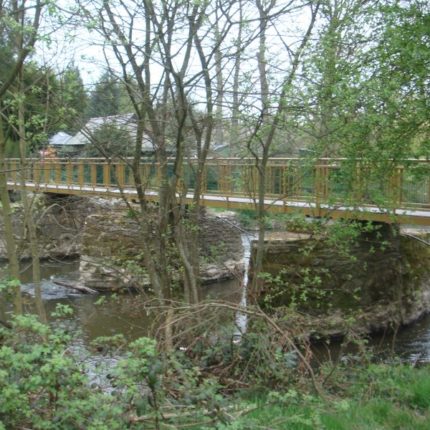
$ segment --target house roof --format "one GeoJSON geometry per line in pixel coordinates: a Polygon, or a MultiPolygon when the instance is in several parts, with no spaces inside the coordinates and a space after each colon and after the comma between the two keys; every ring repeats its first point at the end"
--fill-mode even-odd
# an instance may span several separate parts
{"type": "MultiPolygon", "coordinates": [[[[93,134],[100,128],[105,125],[111,125],[123,130],[127,131],[132,139],[136,138],[137,129],[137,124],[135,115],[131,113],[129,114],[117,115],[91,118],[79,132],[68,141],[68,145],[85,145],[91,142],[93,134]]],[[[144,135],[142,145],[142,151],[154,151],[153,145],[148,136],[144,135]]]]}
{"type": "Polygon", "coordinates": [[[54,146],[62,146],[69,145],[69,142],[71,138],[72,140],[72,136],[67,133],[61,131],[57,133],[49,138],[49,145],[54,146]]]}

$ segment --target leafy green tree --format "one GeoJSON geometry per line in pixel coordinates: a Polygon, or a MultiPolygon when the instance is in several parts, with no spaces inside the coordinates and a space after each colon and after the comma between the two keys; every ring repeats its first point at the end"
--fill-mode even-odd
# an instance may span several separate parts
{"type": "MultiPolygon", "coordinates": [[[[40,66],[33,62],[31,62],[23,69],[21,85],[22,101],[25,105],[25,137],[29,144],[27,150],[32,152],[40,147],[46,141],[49,134],[55,132],[61,121],[61,111],[58,106],[56,101],[59,91],[59,83],[55,73],[51,69],[40,66]]],[[[18,89],[14,85],[13,92],[6,100],[9,129],[9,137],[15,141],[19,140],[16,124],[17,124],[19,98],[17,98],[18,89]]]]}
{"type": "Polygon", "coordinates": [[[64,116],[61,126],[62,129],[71,133],[76,132],[81,128],[81,124],[87,119],[84,113],[87,111],[89,99],[88,98],[79,69],[75,66],[71,64],[59,77],[60,89],[57,102],[61,109],[63,110],[64,116]]]}
{"type": "Polygon", "coordinates": [[[356,0],[346,0],[339,2],[326,2],[322,8],[322,23],[319,37],[311,49],[312,53],[304,70],[307,79],[298,84],[299,93],[305,86],[303,97],[306,101],[304,113],[307,132],[314,138],[313,148],[318,155],[364,158],[376,161],[390,158],[397,159],[411,156],[426,150],[428,138],[429,61],[430,55],[428,48],[429,28],[429,6],[419,1],[403,3],[394,0],[376,3],[356,0]]]}
{"type": "Polygon", "coordinates": [[[429,48],[430,32],[430,7],[427,2],[413,1],[406,4],[397,1],[382,7],[377,12],[384,20],[377,20],[377,29],[380,34],[377,46],[368,53],[366,63],[370,64],[373,73],[364,81],[363,93],[367,95],[361,106],[365,107],[362,124],[370,123],[366,139],[377,149],[377,154],[397,158],[407,158],[414,154],[429,156],[429,127],[428,118],[430,94],[430,52],[429,48]]]}
{"type": "MultiPolygon", "coordinates": [[[[29,144],[27,150],[30,154],[37,151],[41,145],[45,145],[50,136],[61,130],[73,133],[80,129],[86,118],[84,113],[87,105],[87,95],[78,69],[74,67],[67,68],[63,73],[59,75],[51,69],[39,65],[33,62],[27,64],[23,72],[23,78],[22,82],[25,108],[25,128],[26,138],[29,144]]],[[[9,142],[17,142],[19,138],[17,130],[17,118],[18,100],[14,94],[10,93],[4,98],[5,114],[8,118],[8,123],[5,130],[9,142]]],[[[14,156],[15,152],[8,152],[8,156],[14,156]]]]}
{"type": "Polygon", "coordinates": [[[88,107],[88,117],[102,117],[120,114],[120,102],[121,92],[120,85],[113,75],[107,72],[101,76],[99,81],[95,85],[94,91],[91,94],[88,107]]]}
{"type": "Polygon", "coordinates": [[[113,124],[103,124],[92,133],[91,134],[91,143],[86,146],[84,157],[105,157],[110,158],[115,157],[129,157],[133,155],[133,148],[134,150],[131,134],[130,136],[130,131],[123,127],[113,124]]]}
{"type": "MultiPolygon", "coordinates": [[[[33,50],[37,39],[42,13],[46,4],[38,0],[30,3],[23,1],[0,1],[0,34],[3,54],[9,54],[10,63],[7,68],[3,70],[0,81],[0,199],[2,207],[6,246],[9,263],[9,273],[11,278],[19,279],[20,275],[15,237],[13,232],[12,213],[7,187],[7,180],[5,172],[6,145],[7,139],[4,133],[3,116],[3,110],[8,94],[13,93],[14,88],[22,79],[25,60],[33,50]]],[[[19,285],[16,289],[15,302],[15,309],[17,313],[22,313],[22,303],[19,285]]]]}

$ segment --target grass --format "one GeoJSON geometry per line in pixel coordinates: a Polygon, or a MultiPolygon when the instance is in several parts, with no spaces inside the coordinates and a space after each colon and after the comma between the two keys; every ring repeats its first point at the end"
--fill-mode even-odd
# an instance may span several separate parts
{"type": "Polygon", "coordinates": [[[218,428],[224,430],[256,430],[260,429],[287,430],[386,430],[426,430],[430,429],[430,367],[414,368],[407,365],[372,365],[368,367],[343,371],[337,381],[338,385],[337,389],[330,388],[327,400],[316,396],[300,393],[294,390],[272,393],[252,399],[241,400],[240,408],[251,411],[218,428]]]}

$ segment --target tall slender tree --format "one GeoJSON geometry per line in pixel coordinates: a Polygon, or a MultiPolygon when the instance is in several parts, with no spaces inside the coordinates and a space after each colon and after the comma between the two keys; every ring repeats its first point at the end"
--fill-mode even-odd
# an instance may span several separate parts
{"type": "Polygon", "coordinates": [[[215,97],[214,88],[216,80],[215,51],[226,37],[230,24],[226,21],[220,25],[215,43],[209,46],[205,42],[205,38],[212,35],[216,8],[219,2],[184,2],[176,0],[129,2],[126,8],[123,2],[90,2],[85,8],[85,16],[97,17],[99,32],[106,40],[116,59],[117,65],[110,67],[121,71],[122,81],[128,92],[137,122],[134,156],[132,165],[135,184],[139,197],[140,213],[136,213],[145,247],[144,258],[154,291],[161,302],[166,304],[172,296],[171,248],[173,242],[182,267],[184,298],[191,303],[198,301],[200,296],[199,278],[198,228],[197,224],[200,213],[200,198],[205,162],[213,134],[215,97]],[[149,203],[145,194],[145,178],[140,167],[143,135],[149,135],[153,145],[159,176],[159,203],[156,208],[149,203]],[[196,145],[191,150],[197,155],[198,165],[194,174],[194,196],[192,208],[187,214],[185,200],[186,178],[185,165],[190,140],[196,145]],[[174,156],[172,161],[167,157],[173,152],[174,156]]]}
{"type": "Polygon", "coordinates": [[[63,72],[61,72],[58,79],[60,88],[58,92],[56,103],[63,114],[62,122],[60,127],[66,131],[73,133],[78,131],[86,118],[85,115],[88,109],[88,95],[84,86],[82,78],[79,69],[73,64],[66,68],[63,72]]]}
{"type": "Polygon", "coordinates": [[[266,226],[266,197],[267,165],[274,140],[281,126],[283,117],[288,107],[293,83],[302,62],[303,54],[312,34],[318,14],[320,2],[313,2],[308,5],[310,19],[298,42],[294,46],[283,39],[284,54],[290,57],[289,67],[280,75],[280,84],[276,91],[271,90],[270,81],[278,81],[272,76],[268,59],[269,52],[267,39],[269,30],[273,25],[277,17],[284,19],[292,12],[303,6],[301,2],[290,1],[287,5],[278,6],[276,1],[256,0],[255,4],[258,14],[258,48],[257,59],[259,90],[258,98],[260,106],[258,116],[247,144],[248,149],[253,156],[257,175],[256,208],[258,220],[258,236],[256,252],[254,256],[251,295],[254,299],[258,295],[259,283],[259,275],[262,270],[264,251],[264,242],[266,226]]]}
{"type": "MultiPolygon", "coordinates": [[[[0,81],[0,199],[2,206],[6,245],[9,262],[9,273],[12,278],[19,279],[19,266],[13,229],[12,214],[9,197],[7,190],[7,181],[5,171],[5,159],[6,139],[3,132],[4,126],[3,108],[4,100],[22,72],[25,61],[32,51],[36,42],[40,24],[42,11],[46,4],[40,0],[28,2],[24,1],[5,1],[0,3],[0,28],[1,40],[5,46],[4,50],[10,52],[13,60],[0,81]]],[[[16,288],[15,309],[17,313],[22,313],[22,305],[20,288],[16,288]]]]}
{"type": "Polygon", "coordinates": [[[109,72],[105,72],[101,77],[100,80],[96,83],[94,88],[90,95],[88,106],[88,117],[102,117],[120,114],[120,106],[121,88],[118,79],[109,72]]]}

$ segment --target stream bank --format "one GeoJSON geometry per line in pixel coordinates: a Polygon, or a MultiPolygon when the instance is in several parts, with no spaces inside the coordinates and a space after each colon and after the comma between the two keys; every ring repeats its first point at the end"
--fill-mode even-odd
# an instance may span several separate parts
{"type": "MultiPolygon", "coordinates": [[[[264,264],[265,280],[259,293],[258,302],[263,309],[279,314],[288,320],[287,328],[298,335],[314,338],[343,336],[352,332],[359,334],[395,330],[400,326],[410,324],[430,310],[430,247],[409,236],[394,234],[388,226],[381,225],[374,230],[363,234],[346,250],[323,238],[301,233],[273,233],[268,235],[264,264]]],[[[136,233],[137,225],[120,200],[87,199],[72,197],[35,196],[36,216],[42,259],[77,258],[72,282],[103,292],[122,291],[148,285],[148,280],[142,267],[141,254],[145,247],[136,233]]],[[[202,282],[226,285],[237,298],[234,303],[246,304],[248,297],[238,281],[251,257],[242,258],[247,243],[231,216],[211,213],[203,216],[200,247],[203,262],[201,276],[202,282]]],[[[29,255],[26,246],[20,205],[15,205],[15,233],[19,240],[21,257],[24,261],[29,255]]],[[[50,283],[45,293],[60,291],[61,287],[50,283]]],[[[239,327],[246,327],[246,317],[239,315],[239,327]]],[[[0,246],[0,258],[5,256],[4,247],[0,246]]]]}
{"type": "MultiPolygon", "coordinates": [[[[148,333],[153,320],[139,304],[134,294],[121,294],[114,298],[109,295],[84,295],[59,286],[53,283],[57,278],[69,284],[75,282],[79,279],[79,260],[69,260],[67,261],[46,261],[42,263],[42,296],[48,316],[53,323],[57,324],[58,320],[50,317],[58,304],[70,306],[73,310],[72,314],[63,319],[62,324],[70,331],[79,334],[84,349],[95,339],[100,336],[124,335],[126,339],[133,340],[148,333]]],[[[405,362],[430,362],[430,314],[425,314],[416,322],[403,327],[395,333],[390,333],[375,335],[369,338],[369,345],[373,347],[377,354],[381,353],[388,357],[397,357],[405,362]]],[[[204,289],[205,299],[219,299],[238,304],[243,301],[243,292],[240,281],[232,280],[212,284],[204,289]]],[[[24,304],[27,312],[35,312],[32,296],[33,290],[31,275],[31,268],[24,264],[23,280],[24,304]]],[[[330,342],[330,357],[334,357],[341,352],[336,342],[330,342]]],[[[327,347],[321,346],[318,353],[323,357],[327,357],[327,347]]],[[[238,315],[241,324],[246,324],[244,316],[238,315]]],[[[7,308],[0,306],[0,312],[7,312],[7,308]]],[[[5,269],[5,265],[0,265],[0,274],[5,269]]]]}
{"type": "MultiPolygon", "coordinates": [[[[80,258],[79,275],[78,282],[92,289],[105,292],[149,286],[149,282],[142,263],[142,254],[145,250],[145,245],[138,234],[139,228],[135,219],[129,215],[129,211],[121,199],[82,198],[78,197],[45,194],[33,196],[34,215],[37,228],[41,260],[72,258],[80,258]]],[[[203,212],[201,217],[199,246],[202,263],[200,277],[203,284],[232,279],[242,276],[243,270],[241,233],[231,222],[215,215],[203,212]]],[[[23,221],[24,216],[22,206],[18,203],[14,203],[14,231],[17,241],[20,260],[24,261],[30,258],[30,253],[23,221]]],[[[7,257],[5,245],[0,239],[0,261],[6,261],[7,257]]],[[[3,226],[0,215],[0,238],[4,237],[3,226]]]]}
{"type": "Polygon", "coordinates": [[[263,269],[266,274],[259,290],[257,299],[260,306],[267,311],[283,316],[288,321],[287,326],[299,335],[312,338],[341,337],[352,333],[359,334],[392,331],[418,320],[430,310],[430,247],[416,238],[397,233],[389,225],[379,224],[369,231],[362,232],[347,248],[336,246],[329,238],[290,233],[266,241],[263,269]]]}

